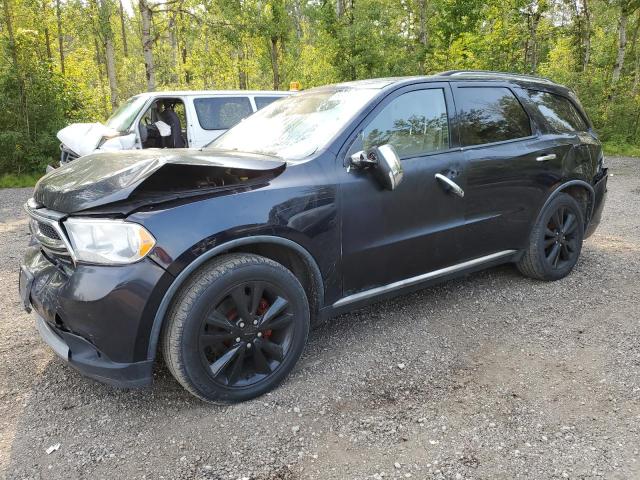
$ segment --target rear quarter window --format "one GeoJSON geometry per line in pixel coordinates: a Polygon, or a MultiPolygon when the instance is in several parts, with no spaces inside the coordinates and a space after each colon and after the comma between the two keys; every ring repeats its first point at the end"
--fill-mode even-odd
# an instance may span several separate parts
{"type": "Polygon", "coordinates": [[[463,146],[473,146],[527,137],[532,134],[530,120],[527,114],[516,96],[509,88],[503,87],[460,87],[455,90],[457,108],[459,113],[458,118],[463,146]]]}
{"type": "Polygon", "coordinates": [[[564,97],[548,92],[529,90],[529,94],[531,99],[536,105],[542,115],[545,119],[551,132],[558,133],[567,133],[588,130],[586,122],[571,101],[564,97]]]}
{"type": "Polygon", "coordinates": [[[265,97],[259,97],[255,96],[254,99],[256,106],[257,110],[259,110],[270,104],[275,101],[283,97],[272,97],[274,96],[269,97],[263,96],[265,97]]]}
{"type": "Polygon", "coordinates": [[[248,97],[225,97],[223,98],[200,98],[194,99],[194,105],[200,126],[205,130],[225,130],[231,128],[253,112],[250,101],[248,97]]]}

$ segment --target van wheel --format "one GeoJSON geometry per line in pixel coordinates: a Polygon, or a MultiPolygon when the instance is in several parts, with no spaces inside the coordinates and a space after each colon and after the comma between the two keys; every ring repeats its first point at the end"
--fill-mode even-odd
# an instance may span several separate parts
{"type": "Polygon", "coordinates": [[[193,276],[179,292],[166,320],[163,331],[163,355],[171,372],[181,385],[194,395],[206,401],[224,403],[244,401],[261,395],[275,388],[293,368],[303,351],[309,331],[310,315],[305,291],[295,276],[282,265],[262,256],[238,253],[221,256],[206,265],[193,276]]]}
{"type": "Polygon", "coordinates": [[[536,279],[550,281],[561,279],[570,273],[577,261],[581,251],[584,233],[584,222],[582,210],[574,198],[564,192],[554,198],[543,211],[531,234],[528,248],[523,257],[517,264],[519,271],[524,275],[536,279]]]}

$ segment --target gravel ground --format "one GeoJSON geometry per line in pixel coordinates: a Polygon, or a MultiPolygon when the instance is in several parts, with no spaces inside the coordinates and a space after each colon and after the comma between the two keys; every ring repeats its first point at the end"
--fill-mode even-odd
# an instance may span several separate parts
{"type": "Polygon", "coordinates": [[[596,234],[585,243],[581,259],[570,277],[551,284],[522,278],[511,265],[496,268],[339,317],[315,330],[305,354],[293,374],[276,391],[257,400],[228,407],[211,407],[191,397],[160,367],[153,387],[142,390],[117,390],[86,379],[65,365],[39,340],[31,317],[21,309],[16,291],[18,265],[27,240],[27,225],[20,207],[30,194],[28,189],[0,190],[0,339],[0,475],[9,478],[67,478],[342,479],[418,478],[459,479],[640,478],[640,159],[618,158],[610,160],[609,194],[604,220],[596,234]],[[58,444],[60,449],[47,455],[46,448],[58,444]]]}

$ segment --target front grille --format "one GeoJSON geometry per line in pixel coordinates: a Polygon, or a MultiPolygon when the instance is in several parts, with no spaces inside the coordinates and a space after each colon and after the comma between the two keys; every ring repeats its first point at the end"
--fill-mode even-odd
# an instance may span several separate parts
{"type": "Polygon", "coordinates": [[[37,221],[39,222],[37,222],[39,232],[43,235],[49,238],[56,240],[61,240],[60,236],[59,235],[55,229],[50,225],[46,223],[37,221]]]}
{"type": "Polygon", "coordinates": [[[60,144],[61,155],[60,160],[60,165],[65,164],[70,162],[80,157],[79,156],[79,155],[74,152],[66,147],[64,144],[60,144]]]}
{"type": "Polygon", "coordinates": [[[39,208],[33,199],[30,199],[25,206],[25,209],[30,218],[30,228],[33,236],[44,250],[51,255],[58,257],[71,258],[72,254],[69,245],[61,227],[60,222],[65,215],[45,208],[39,208]]]}

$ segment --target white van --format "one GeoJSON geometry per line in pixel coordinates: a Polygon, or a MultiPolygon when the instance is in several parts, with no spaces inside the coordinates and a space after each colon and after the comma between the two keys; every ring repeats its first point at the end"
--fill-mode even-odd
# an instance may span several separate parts
{"type": "Polygon", "coordinates": [[[153,148],[199,148],[207,144],[249,115],[276,100],[294,93],[285,91],[241,91],[194,91],[148,92],[131,97],[120,106],[105,123],[79,123],[70,125],[59,131],[57,136],[61,142],[61,165],[93,152],[153,148]]]}

